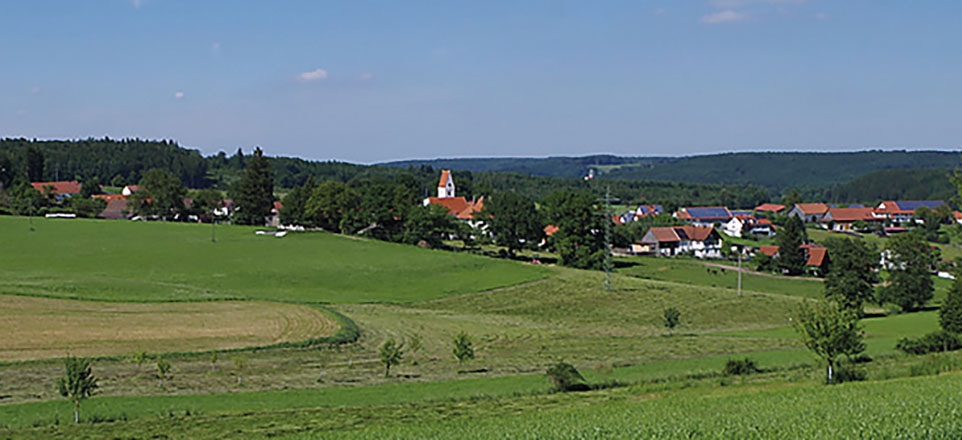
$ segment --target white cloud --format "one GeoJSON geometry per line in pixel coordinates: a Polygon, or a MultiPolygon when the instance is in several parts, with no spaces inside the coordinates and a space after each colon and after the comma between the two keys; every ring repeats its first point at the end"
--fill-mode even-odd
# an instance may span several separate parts
{"type": "Polygon", "coordinates": [[[322,80],[328,78],[328,71],[319,68],[314,70],[302,73],[298,75],[298,78],[303,81],[307,81],[322,80]]]}
{"type": "Polygon", "coordinates": [[[712,24],[729,23],[742,21],[748,18],[748,14],[731,10],[722,11],[706,15],[700,18],[700,22],[705,23],[712,24]]]}
{"type": "Polygon", "coordinates": [[[365,80],[363,81],[371,80],[375,77],[374,76],[372,73],[366,72],[364,73],[362,73],[359,77],[360,80],[365,80]]]}
{"type": "Polygon", "coordinates": [[[211,44],[211,47],[212,51],[216,52],[220,50],[221,46],[222,45],[218,42],[215,42],[211,44]]]}
{"type": "Polygon", "coordinates": [[[182,99],[184,96],[184,92],[180,91],[178,91],[174,93],[174,97],[177,99],[182,99]]]}

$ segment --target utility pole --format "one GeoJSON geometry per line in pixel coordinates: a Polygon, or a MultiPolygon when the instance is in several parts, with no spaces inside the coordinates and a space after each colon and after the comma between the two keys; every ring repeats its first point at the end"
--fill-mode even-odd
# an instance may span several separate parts
{"type": "Polygon", "coordinates": [[[611,278],[612,264],[611,229],[610,187],[611,185],[606,185],[605,200],[605,216],[604,220],[605,230],[605,251],[604,268],[605,272],[604,289],[606,292],[610,292],[612,282],[611,278]]]}
{"type": "Polygon", "coordinates": [[[738,271],[737,280],[737,296],[741,297],[742,293],[742,249],[739,249],[738,256],[738,268],[737,273],[738,271]]]}

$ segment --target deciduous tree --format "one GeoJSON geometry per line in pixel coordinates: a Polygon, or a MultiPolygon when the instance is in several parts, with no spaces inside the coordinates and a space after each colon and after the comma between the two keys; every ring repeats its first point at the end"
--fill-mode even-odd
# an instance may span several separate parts
{"type": "Polygon", "coordinates": [[[489,225],[490,231],[499,245],[507,247],[512,254],[526,247],[532,247],[537,245],[544,235],[544,225],[537,211],[535,203],[531,199],[513,192],[501,192],[490,196],[485,200],[483,209],[479,217],[489,225]]]}
{"type": "Polygon", "coordinates": [[[793,320],[793,325],[807,347],[811,350],[827,364],[827,383],[832,383],[834,370],[840,357],[852,357],[862,352],[865,347],[857,313],[832,301],[823,301],[815,304],[802,303],[798,309],[793,320]]]}
{"type": "Polygon", "coordinates": [[[461,331],[455,337],[452,342],[453,346],[453,355],[457,358],[459,363],[462,364],[469,360],[474,359],[475,353],[471,339],[465,332],[461,331]]]}
{"type": "Polygon", "coordinates": [[[380,346],[379,353],[380,360],[385,366],[385,377],[389,377],[390,369],[392,366],[400,364],[403,358],[404,353],[403,349],[404,343],[398,344],[393,338],[389,338],[380,346]]]}
{"type": "Polygon", "coordinates": [[[89,361],[83,358],[68,357],[64,361],[65,370],[64,376],[59,379],[57,383],[59,392],[62,396],[67,398],[73,403],[74,409],[74,419],[75,423],[79,423],[79,410],[81,402],[91,396],[98,387],[97,379],[93,376],[89,361]]]}
{"type": "Polygon", "coordinates": [[[903,311],[915,311],[933,297],[933,283],[930,273],[936,259],[936,255],[918,231],[900,234],[890,239],[885,249],[887,258],[888,284],[881,289],[879,296],[879,301],[897,304],[903,311]]]}
{"type": "Polygon", "coordinates": [[[867,301],[874,300],[874,283],[878,283],[878,276],[875,270],[878,266],[879,254],[875,246],[859,240],[832,238],[825,243],[831,258],[829,271],[824,282],[824,292],[826,297],[837,302],[845,307],[853,310],[861,316],[863,304],[867,301]]]}

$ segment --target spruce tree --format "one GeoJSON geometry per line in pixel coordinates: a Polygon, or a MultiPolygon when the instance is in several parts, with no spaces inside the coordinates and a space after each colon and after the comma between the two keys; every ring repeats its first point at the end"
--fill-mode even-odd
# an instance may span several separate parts
{"type": "Polygon", "coordinates": [[[797,275],[804,272],[807,259],[805,250],[800,247],[807,241],[807,235],[802,221],[797,217],[791,217],[782,228],[778,231],[777,240],[779,246],[777,266],[790,275],[797,275]]]}
{"type": "Polygon", "coordinates": [[[947,295],[946,300],[942,303],[939,314],[939,322],[941,327],[944,331],[957,334],[962,333],[962,277],[955,280],[947,295]]]}
{"type": "Polygon", "coordinates": [[[273,207],[273,190],[274,186],[272,169],[260,148],[255,148],[253,156],[248,160],[242,177],[232,192],[235,207],[234,222],[247,225],[263,225],[270,214],[273,207]]]}

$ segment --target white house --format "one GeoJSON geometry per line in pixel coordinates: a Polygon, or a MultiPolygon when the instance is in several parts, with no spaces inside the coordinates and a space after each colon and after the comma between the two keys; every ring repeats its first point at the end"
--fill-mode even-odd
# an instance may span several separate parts
{"type": "Polygon", "coordinates": [[[760,235],[769,236],[774,235],[774,227],[769,219],[758,219],[752,216],[748,217],[742,216],[735,216],[723,225],[723,232],[727,235],[733,237],[741,237],[744,235],[760,235]]]}
{"type": "Polygon", "coordinates": [[[661,256],[671,256],[689,252],[694,256],[700,258],[721,258],[722,241],[718,233],[713,226],[690,226],[660,227],[651,227],[640,242],[632,245],[632,252],[638,254],[653,254],[661,256]]]}

